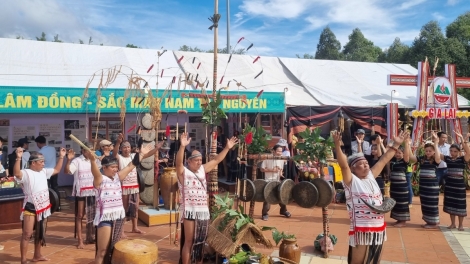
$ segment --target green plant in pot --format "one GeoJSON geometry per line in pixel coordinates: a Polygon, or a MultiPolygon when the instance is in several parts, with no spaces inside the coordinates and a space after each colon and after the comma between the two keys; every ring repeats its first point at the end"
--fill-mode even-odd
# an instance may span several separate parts
{"type": "Polygon", "coordinates": [[[268,147],[268,141],[272,139],[272,136],[265,131],[261,126],[257,128],[250,126],[248,123],[242,133],[239,137],[240,142],[244,143],[246,146],[248,154],[256,154],[265,153],[269,152],[268,147]]]}
{"type": "Polygon", "coordinates": [[[300,263],[301,254],[301,250],[299,246],[297,244],[297,240],[294,234],[289,234],[284,232],[280,232],[276,229],[275,228],[272,232],[273,239],[276,244],[276,246],[281,242],[279,246],[279,257],[293,261],[296,263],[300,263]]]}
{"type": "MultiPolygon", "coordinates": [[[[325,177],[323,169],[326,165],[328,167],[327,160],[331,155],[334,144],[332,137],[326,139],[321,136],[321,129],[318,127],[314,129],[308,129],[298,134],[304,141],[297,143],[296,147],[299,151],[299,154],[294,156],[294,160],[297,162],[303,161],[307,163],[310,159],[314,165],[315,164],[320,173],[320,177],[324,179],[325,177]]],[[[323,227],[324,236],[328,236],[328,206],[322,207],[323,227]]],[[[324,251],[324,257],[327,258],[328,256],[328,251],[324,251]]]]}

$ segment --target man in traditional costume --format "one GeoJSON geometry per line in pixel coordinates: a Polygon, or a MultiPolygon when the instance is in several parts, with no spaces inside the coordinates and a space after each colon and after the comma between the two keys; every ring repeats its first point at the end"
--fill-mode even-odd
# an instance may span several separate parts
{"type": "MultiPolygon", "coordinates": [[[[75,236],[78,240],[77,248],[80,249],[84,248],[84,243],[82,235],[82,220],[85,214],[86,216],[86,238],[85,243],[89,244],[94,242],[94,229],[93,222],[95,215],[95,193],[93,185],[93,176],[91,172],[90,152],[87,151],[81,147],[81,155],[75,159],[75,153],[72,149],[68,151],[67,158],[67,162],[65,166],[64,172],[70,174],[74,175],[74,181],[72,193],[72,196],[75,196],[75,236]]],[[[93,149],[93,144],[88,142],[83,143],[90,149],[93,149]]],[[[97,162],[98,166],[101,167],[98,159],[97,162]]]]}
{"type": "Polygon", "coordinates": [[[187,159],[187,167],[183,166],[185,149],[189,144],[191,140],[187,133],[183,133],[180,138],[180,146],[176,158],[176,170],[178,178],[178,186],[181,194],[180,199],[181,242],[180,263],[185,264],[189,264],[195,262],[202,263],[203,257],[203,249],[207,235],[210,216],[207,188],[206,174],[213,170],[218,164],[224,160],[228,152],[238,141],[236,137],[232,137],[226,144],[223,150],[212,160],[205,164],[202,164],[202,154],[196,150],[192,151],[191,155],[187,159]]]}
{"type": "MultiPolygon", "coordinates": [[[[136,233],[143,234],[144,232],[137,228],[138,219],[137,216],[138,216],[137,212],[139,203],[139,188],[138,177],[136,168],[135,168],[129,172],[122,182],[122,198],[124,207],[126,214],[132,223],[132,233],[136,233]]],[[[120,171],[127,167],[132,161],[137,153],[131,153],[131,144],[127,141],[123,141],[123,134],[119,133],[114,149],[112,152],[112,156],[118,160],[119,166],[119,171],[120,171]],[[120,148],[121,152],[119,155],[119,149],[120,148]]],[[[158,146],[151,151],[145,154],[143,158],[147,158],[156,153],[161,146],[162,142],[158,146]]],[[[125,237],[123,229],[122,237],[125,237]]],[[[142,146],[138,146],[139,149],[142,146]]]]}
{"type": "Polygon", "coordinates": [[[20,244],[21,258],[21,263],[27,263],[28,244],[35,228],[35,233],[34,240],[35,246],[33,262],[40,261],[47,261],[48,259],[41,255],[41,247],[46,245],[45,236],[47,221],[47,217],[51,215],[51,205],[49,197],[49,190],[47,181],[51,176],[60,172],[66,152],[65,148],[61,148],[59,159],[54,169],[44,169],[44,156],[38,152],[31,152],[28,162],[30,169],[21,169],[20,166],[23,154],[23,149],[19,146],[16,150],[17,156],[14,167],[14,173],[15,179],[22,187],[25,197],[23,205],[23,213],[20,215],[23,222],[23,231],[20,244]]]}
{"type": "Polygon", "coordinates": [[[95,189],[96,205],[96,212],[94,221],[94,225],[97,226],[96,239],[96,249],[95,264],[105,263],[106,264],[110,263],[114,246],[120,239],[122,232],[123,221],[125,216],[125,211],[123,205],[121,183],[135,167],[139,165],[145,154],[149,152],[151,145],[141,149],[140,155],[135,155],[131,162],[124,168],[118,172],[118,159],[111,157],[106,157],[101,160],[103,175],[96,162],[95,156],[90,153],[89,156],[91,164],[91,170],[94,178],[93,185],[95,189]]]}
{"type": "Polygon", "coordinates": [[[346,202],[351,222],[349,232],[349,241],[348,264],[375,264],[380,262],[383,244],[386,240],[386,224],[384,221],[384,213],[373,209],[369,205],[377,207],[383,206],[383,198],[379,187],[375,179],[381,172],[386,165],[394,156],[406,136],[403,132],[398,136],[394,138],[393,143],[374,166],[370,169],[366,159],[363,153],[358,153],[351,155],[348,159],[341,149],[341,133],[334,131],[332,134],[334,140],[338,163],[341,169],[343,177],[343,184],[346,196],[346,202]]]}

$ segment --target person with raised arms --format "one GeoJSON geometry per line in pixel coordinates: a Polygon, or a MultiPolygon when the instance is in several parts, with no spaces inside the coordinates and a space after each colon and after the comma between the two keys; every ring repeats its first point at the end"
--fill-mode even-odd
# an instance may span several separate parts
{"type": "Polygon", "coordinates": [[[176,158],[176,170],[178,178],[178,185],[180,192],[180,214],[181,230],[180,263],[184,264],[197,263],[202,263],[203,257],[203,251],[208,231],[210,216],[207,188],[206,174],[213,170],[218,164],[224,160],[228,152],[239,140],[235,137],[228,139],[222,151],[213,159],[206,164],[202,164],[202,154],[196,150],[192,151],[190,156],[187,159],[187,167],[184,166],[184,155],[186,146],[188,146],[191,140],[187,133],[183,133],[180,138],[180,146],[176,158]]]}
{"type": "Polygon", "coordinates": [[[384,220],[385,214],[372,208],[384,207],[384,203],[381,191],[375,179],[382,171],[385,166],[394,156],[407,134],[402,132],[398,136],[393,139],[393,142],[371,169],[363,153],[356,153],[347,158],[345,154],[341,151],[341,133],[334,131],[332,134],[334,141],[337,158],[343,177],[343,184],[346,196],[347,209],[349,213],[350,220],[349,239],[348,263],[353,264],[375,264],[380,262],[383,245],[386,240],[386,224],[384,220]]]}
{"type": "Polygon", "coordinates": [[[21,169],[20,165],[24,151],[20,146],[16,150],[16,158],[13,171],[16,180],[22,187],[25,197],[23,205],[23,212],[20,217],[23,222],[23,228],[22,237],[20,243],[21,259],[21,263],[27,263],[28,244],[35,228],[34,242],[35,246],[34,253],[33,262],[50,260],[41,255],[41,247],[46,245],[45,235],[47,222],[47,218],[51,215],[51,205],[49,197],[49,190],[47,181],[51,176],[59,173],[62,167],[64,157],[66,154],[66,150],[61,148],[58,162],[54,168],[44,168],[45,160],[43,154],[35,151],[30,152],[28,161],[29,169],[21,169]]]}

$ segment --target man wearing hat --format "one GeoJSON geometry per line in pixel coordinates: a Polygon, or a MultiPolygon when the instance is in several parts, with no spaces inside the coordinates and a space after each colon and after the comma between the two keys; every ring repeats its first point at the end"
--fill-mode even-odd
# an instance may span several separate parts
{"type": "Polygon", "coordinates": [[[370,155],[371,154],[370,143],[364,140],[365,134],[365,130],[363,129],[358,129],[355,134],[356,134],[356,141],[351,142],[351,146],[352,154],[361,153],[361,152],[366,155],[370,155]]]}
{"type": "Polygon", "coordinates": [[[104,139],[105,140],[100,141],[99,146],[100,144],[100,149],[95,151],[96,156],[98,156],[101,161],[104,157],[110,156],[113,154],[112,149],[112,142],[108,140],[104,139]]]}

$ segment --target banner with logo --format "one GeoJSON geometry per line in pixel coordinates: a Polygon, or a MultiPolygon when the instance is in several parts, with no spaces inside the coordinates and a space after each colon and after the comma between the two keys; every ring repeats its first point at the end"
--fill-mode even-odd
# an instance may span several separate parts
{"type": "MultiPolygon", "coordinates": [[[[34,87],[18,87],[0,86],[0,113],[20,114],[24,113],[35,114],[66,114],[95,113],[99,108],[101,113],[119,113],[123,102],[127,113],[143,112],[149,109],[148,98],[147,94],[134,90],[127,90],[126,100],[124,100],[126,90],[109,88],[100,90],[100,96],[97,95],[97,89],[89,89],[87,95],[84,96],[84,89],[78,88],[56,88],[34,87]]],[[[257,98],[258,92],[243,92],[221,91],[223,102],[221,106],[227,113],[284,113],[284,92],[264,92],[257,98]]],[[[167,93],[161,104],[161,113],[175,113],[179,110],[185,110],[189,113],[202,113],[201,104],[207,103],[207,97],[197,90],[180,90],[167,93]]],[[[160,97],[164,94],[164,90],[151,90],[154,97],[160,97]]]]}

